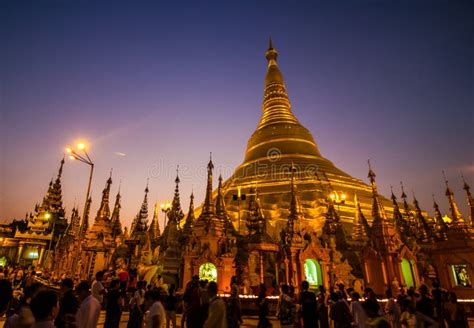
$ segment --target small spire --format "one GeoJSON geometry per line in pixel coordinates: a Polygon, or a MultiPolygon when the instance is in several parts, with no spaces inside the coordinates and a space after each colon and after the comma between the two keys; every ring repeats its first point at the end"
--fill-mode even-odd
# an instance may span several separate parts
{"type": "Polygon", "coordinates": [[[362,212],[360,204],[358,198],[357,193],[355,193],[354,198],[354,203],[356,208],[356,212],[354,221],[353,234],[353,240],[361,242],[365,242],[368,240],[368,236],[370,232],[369,226],[367,221],[363,213],[362,212]]]}
{"type": "Polygon", "coordinates": [[[214,214],[214,205],[212,191],[212,172],[214,168],[214,166],[212,160],[212,153],[210,153],[210,158],[209,162],[207,166],[207,180],[206,193],[205,200],[203,205],[203,209],[202,213],[205,214],[214,214]]]}
{"type": "Polygon", "coordinates": [[[60,163],[60,167],[58,173],[57,179],[60,179],[62,174],[63,166],[65,162],[64,155],[60,163]]]}
{"type": "Polygon", "coordinates": [[[269,67],[274,65],[277,66],[277,62],[276,61],[278,54],[275,48],[273,48],[272,40],[270,36],[269,42],[269,46],[266,52],[266,58],[268,61],[268,65],[269,67]]]}
{"type": "Polygon", "coordinates": [[[452,223],[455,225],[462,225],[464,224],[464,220],[459,209],[454,197],[454,193],[453,192],[450,188],[444,170],[442,172],[445,181],[446,187],[446,191],[445,195],[449,198],[448,199],[451,215],[452,223]]]}
{"type": "Polygon", "coordinates": [[[446,240],[447,238],[447,232],[448,228],[447,224],[443,221],[442,215],[440,211],[439,206],[436,201],[435,196],[436,195],[432,194],[433,202],[434,213],[435,227],[435,234],[437,239],[442,240],[446,240]]]}
{"type": "Polygon", "coordinates": [[[472,227],[474,227],[474,199],[470,191],[470,187],[466,181],[461,171],[461,175],[463,182],[463,188],[465,191],[467,199],[467,201],[469,209],[469,225],[472,227]]]}
{"type": "Polygon", "coordinates": [[[180,183],[179,174],[179,165],[177,165],[176,172],[176,176],[175,183],[178,184],[180,183]]]}
{"type": "MultiPolygon", "coordinates": [[[[148,194],[149,190],[149,178],[147,178],[147,181],[145,190],[145,194],[148,194]]],[[[146,195],[145,196],[146,198],[146,195]]]]}

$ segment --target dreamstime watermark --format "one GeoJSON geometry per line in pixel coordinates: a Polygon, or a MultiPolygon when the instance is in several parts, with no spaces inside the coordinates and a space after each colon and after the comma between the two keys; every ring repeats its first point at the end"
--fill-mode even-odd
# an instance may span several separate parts
{"type": "MultiPolygon", "coordinates": [[[[280,148],[273,147],[268,149],[264,158],[248,163],[237,168],[230,164],[213,163],[214,165],[213,175],[217,176],[221,175],[225,177],[233,176],[234,179],[257,178],[257,179],[282,180],[291,178],[292,174],[297,179],[304,179],[313,178],[318,175],[319,167],[315,163],[301,161],[294,163],[285,159],[280,148]]],[[[175,179],[177,172],[177,166],[166,161],[164,157],[160,157],[155,164],[151,165],[148,170],[148,178],[164,180],[175,179]]],[[[207,178],[208,162],[195,166],[184,164],[179,164],[179,175],[180,179],[201,179],[205,180],[207,178]]]]}

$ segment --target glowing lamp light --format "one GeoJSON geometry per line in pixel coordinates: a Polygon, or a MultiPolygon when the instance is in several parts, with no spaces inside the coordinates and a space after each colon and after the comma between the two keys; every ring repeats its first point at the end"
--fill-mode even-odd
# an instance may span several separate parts
{"type": "Polygon", "coordinates": [[[341,199],[344,200],[346,199],[346,194],[344,193],[341,194],[341,199]]]}
{"type": "Polygon", "coordinates": [[[75,157],[71,155],[68,157],[72,160],[75,160],[75,157]]]}
{"type": "Polygon", "coordinates": [[[44,219],[50,219],[51,218],[51,214],[50,213],[46,213],[44,217],[46,218],[44,219]]]}
{"type": "Polygon", "coordinates": [[[66,152],[68,153],[72,153],[72,149],[68,147],[67,149],[66,147],[66,152]]]}
{"type": "Polygon", "coordinates": [[[83,150],[87,147],[86,146],[84,143],[80,142],[77,146],[79,150],[83,150]]]}
{"type": "Polygon", "coordinates": [[[330,197],[333,201],[335,198],[335,194],[332,193],[331,195],[330,193],[330,197]]]}

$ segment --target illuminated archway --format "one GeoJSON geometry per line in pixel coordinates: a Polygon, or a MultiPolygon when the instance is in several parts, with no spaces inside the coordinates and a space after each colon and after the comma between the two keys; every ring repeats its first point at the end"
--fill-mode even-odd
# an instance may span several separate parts
{"type": "Polygon", "coordinates": [[[409,260],[406,259],[402,259],[401,266],[403,276],[405,283],[405,284],[408,288],[411,287],[416,287],[412,264],[409,260]]]}
{"type": "Polygon", "coordinates": [[[199,269],[199,278],[200,280],[204,280],[217,282],[217,269],[215,265],[209,262],[201,265],[199,269]]]}
{"type": "Polygon", "coordinates": [[[304,265],[305,277],[309,284],[313,286],[322,285],[323,285],[322,272],[321,267],[318,261],[311,259],[306,259],[304,265]]]}

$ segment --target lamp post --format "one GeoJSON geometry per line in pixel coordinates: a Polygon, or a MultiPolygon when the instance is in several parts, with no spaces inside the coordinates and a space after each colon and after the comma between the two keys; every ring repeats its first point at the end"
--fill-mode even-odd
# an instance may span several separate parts
{"type": "Polygon", "coordinates": [[[77,145],[78,150],[84,154],[79,153],[73,149],[68,147],[66,150],[71,160],[76,160],[82,163],[86,164],[90,167],[90,171],[87,190],[84,209],[83,214],[83,218],[82,223],[79,229],[78,243],[78,247],[76,247],[76,251],[74,256],[72,272],[75,278],[77,266],[79,256],[82,243],[83,234],[85,233],[85,223],[87,216],[86,211],[88,207],[88,203],[90,196],[91,183],[93,175],[94,164],[88,154],[86,150],[86,145],[82,142],[77,145]]]}
{"type": "MultiPolygon", "coordinates": [[[[335,282],[336,273],[336,265],[334,262],[333,258],[336,246],[335,241],[335,235],[337,228],[340,223],[336,222],[333,222],[330,227],[331,229],[330,246],[335,248],[331,251],[330,260],[330,265],[331,269],[329,275],[330,284],[332,287],[335,282]]],[[[339,205],[344,205],[346,200],[347,196],[344,192],[340,191],[333,191],[329,195],[329,199],[328,201],[332,203],[337,205],[339,212],[339,205]]]]}
{"type": "Polygon", "coordinates": [[[164,224],[163,229],[167,228],[166,227],[166,222],[168,214],[171,208],[171,204],[168,200],[167,202],[160,205],[161,209],[161,211],[165,213],[164,224]]]}
{"type": "MultiPolygon", "coordinates": [[[[52,229],[51,238],[49,242],[47,253],[47,257],[45,258],[51,258],[51,271],[54,267],[54,258],[51,254],[51,249],[54,237],[55,228],[56,222],[56,220],[53,220],[53,224],[52,229]]],[[[45,219],[49,221],[52,217],[52,215],[48,212],[46,212],[44,216],[45,219]]]]}

